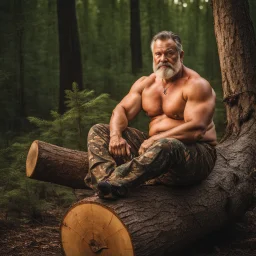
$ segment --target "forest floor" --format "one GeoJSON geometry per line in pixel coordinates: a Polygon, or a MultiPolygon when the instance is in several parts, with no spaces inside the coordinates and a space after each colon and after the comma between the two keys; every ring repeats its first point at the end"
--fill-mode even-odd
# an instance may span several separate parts
{"type": "Polygon", "coordinates": [[[59,256],[63,255],[62,252],[60,243],[59,226],[62,217],[67,209],[57,209],[59,210],[50,211],[44,214],[43,219],[39,220],[28,221],[27,219],[23,218],[8,220],[6,222],[5,216],[0,216],[0,256],[48,256],[52,255],[59,256]]]}
{"type": "MultiPolygon", "coordinates": [[[[59,225],[63,216],[67,209],[63,209],[59,208],[45,213],[42,220],[29,221],[25,219],[19,219],[19,221],[6,221],[5,216],[0,216],[0,256],[63,256],[60,243],[59,229],[59,225]]],[[[190,246],[183,252],[179,254],[172,254],[172,256],[256,256],[256,203],[254,203],[250,209],[246,213],[244,217],[238,222],[221,230],[209,235],[190,246]]]]}

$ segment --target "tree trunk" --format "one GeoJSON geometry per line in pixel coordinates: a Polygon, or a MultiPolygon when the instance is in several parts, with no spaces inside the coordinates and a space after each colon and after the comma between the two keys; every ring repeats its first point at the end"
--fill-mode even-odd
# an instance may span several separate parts
{"type": "Polygon", "coordinates": [[[241,214],[247,206],[252,192],[252,184],[244,178],[239,179],[239,189],[232,190],[231,187],[236,187],[235,183],[235,179],[231,173],[223,175],[215,171],[211,178],[199,186],[194,187],[176,188],[168,188],[160,186],[156,187],[145,186],[133,191],[128,198],[117,201],[104,201],[95,197],[90,197],[83,200],[71,207],[63,219],[61,227],[61,235],[62,245],[65,255],[97,255],[96,251],[102,251],[102,255],[132,255],[143,256],[149,255],[153,256],[172,255],[167,253],[174,252],[182,248],[189,243],[220,227],[229,221],[237,214],[241,214]],[[239,202],[239,208],[229,206],[238,200],[239,202]],[[231,200],[228,197],[229,193],[234,193],[231,200]],[[98,249],[94,250],[93,245],[98,249]]]}
{"type": "Polygon", "coordinates": [[[86,152],[83,152],[60,147],[40,141],[35,140],[32,144],[28,153],[26,164],[26,175],[30,178],[50,182],[57,184],[66,186],[77,189],[84,189],[89,188],[85,186],[84,179],[88,171],[88,157],[86,152]]]}
{"type": "Polygon", "coordinates": [[[139,0],[130,0],[130,24],[131,22],[130,29],[131,27],[130,34],[130,45],[131,49],[132,67],[132,73],[135,75],[142,70],[142,59],[141,40],[141,36],[140,19],[140,15],[139,0]]]}
{"type": "MultiPolygon", "coordinates": [[[[230,0],[213,0],[213,9],[216,34],[223,78],[223,86],[228,118],[228,126],[227,135],[221,144],[217,146],[217,161],[214,169],[207,179],[200,184],[186,187],[142,186],[133,190],[128,198],[115,201],[105,201],[95,197],[90,197],[82,200],[71,207],[64,217],[61,226],[61,237],[63,250],[67,256],[76,255],[132,255],[143,256],[164,255],[180,249],[185,245],[224,225],[242,215],[249,205],[254,189],[253,178],[256,172],[254,156],[256,155],[255,96],[255,82],[256,76],[255,61],[256,43],[248,13],[248,4],[243,0],[234,1],[230,0]]],[[[64,161],[65,155],[63,153],[63,166],[70,161],[64,161]]],[[[31,153],[30,159],[36,158],[31,153]]],[[[33,169],[28,164],[27,168],[33,169]]],[[[43,157],[39,156],[38,161],[43,157]]]]}
{"type": "Polygon", "coordinates": [[[226,138],[230,136],[238,136],[245,127],[248,120],[255,117],[255,104],[256,82],[256,41],[253,26],[249,14],[249,8],[248,1],[238,0],[235,3],[230,0],[225,0],[217,1],[212,1],[213,9],[215,34],[217,41],[222,77],[222,83],[224,95],[224,102],[226,103],[227,119],[227,127],[226,138]]]}
{"type": "Polygon", "coordinates": [[[81,90],[83,88],[82,69],[80,46],[78,31],[76,15],[76,11],[75,0],[58,0],[57,3],[58,20],[59,40],[60,69],[60,77],[59,100],[59,113],[62,114],[66,111],[66,107],[64,103],[65,99],[65,90],[72,90],[72,83],[76,82],[81,90]]]}
{"type": "Polygon", "coordinates": [[[22,126],[23,128],[24,124],[26,113],[25,108],[26,110],[25,99],[25,94],[24,73],[24,10],[23,1],[19,0],[15,0],[17,1],[14,1],[14,16],[16,32],[16,70],[17,78],[16,76],[17,86],[17,115],[19,118],[21,128],[22,126]]]}
{"type": "MultiPolygon", "coordinates": [[[[142,186],[132,191],[128,198],[117,201],[104,201],[95,197],[90,197],[79,202],[71,207],[63,219],[61,227],[61,237],[63,249],[66,255],[97,255],[96,251],[105,250],[111,255],[145,255],[164,255],[165,253],[178,250],[187,244],[218,228],[242,215],[248,206],[253,192],[253,181],[245,170],[253,172],[253,161],[252,156],[256,154],[256,134],[252,129],[250,133],[245,134],[233,143],[226,141],[217,147],[218,156],[215,168],[207,180],[196,186],[174,188],[159,186],[142,186]],[[238,159],[240,165],[228,162],[229,157],[238,159]],[[117,246],[121,242],[124,246],[117,246]]],[[[35,141],[32,145],[28,155],[27,166],[27,175],[33,178],[81,189],[76,183],[82,184],[87,168],[86,153],[62,148],[46,143],[35,141]]]]}

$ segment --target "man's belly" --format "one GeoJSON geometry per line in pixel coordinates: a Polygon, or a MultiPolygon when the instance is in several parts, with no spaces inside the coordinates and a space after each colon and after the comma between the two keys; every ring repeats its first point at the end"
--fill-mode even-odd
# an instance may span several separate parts
{"type": "Polygon", "coordinates": [[[153,136],[154,135],[171,129],[180,125],[184,123],[184,120],[179,120],[173,119],[166,117],[159,116],[157,117],[152,119],[149,125],[149,136],[153,136]]]}
{"type": "MultiPolygon", "coordinates": [[[[186,122],[183,121],[185,120],[178,120],[170,118],[164,115],[165,116],[159,116],[155,118],[152,118],[152,119],[149,125],[149,135],[150,137],[157,134],[161,133],[176,127],[186,122]]],[[[213,122],[212,122],[207,128],[206,132],[200,141],[208,142],[209,144],[216,145],[217,143],[217,139],[216,135],[215,126],[213,122]]]]}

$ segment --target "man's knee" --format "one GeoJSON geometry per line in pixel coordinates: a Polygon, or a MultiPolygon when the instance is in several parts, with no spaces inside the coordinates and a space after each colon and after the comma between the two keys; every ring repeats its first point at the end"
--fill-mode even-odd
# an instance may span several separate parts
{"type": "Polygon", "coordinates": [[[109,134],[109,128],[108,128],[109,126],[105,124],[103,124],[99,123],[101,124],[96,124],[91,127],[88,133],[88,137],[87,139],[88,143],[93,141],[97,141],[98,139],[98,138],[102,137],[106,138],[109,134]]]}
{"type": "Polygon", "coordinates": [[[184,148],[184,146],[182,142],[177,139],[173,138],[162,138],[158,140],[157,140],[154,145],[154,146],[158,146],[162,148],[164,150],[170,151],[173,150],[178,150],[184,148]]]}
{"type": "Polygon", "coordinates": [[[96,133],[96,134],[98,133],[102,133],[102,131],[108,129],[108,125],[107,124],[99,123],[100,124],[96,124],[91,127],[89,131],[89,134],[96,133]]]}

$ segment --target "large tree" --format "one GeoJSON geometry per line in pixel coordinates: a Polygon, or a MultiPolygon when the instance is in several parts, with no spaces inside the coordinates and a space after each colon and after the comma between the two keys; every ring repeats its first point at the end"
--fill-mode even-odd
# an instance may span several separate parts
{"type": "Polygon", "coordinates": [[[21,0],[18,0],[14,1],[14,17],[16,28],[16,58],[17,90],[17,103],[18,101],[17,108],[17,112],[18,116],[24,119],[26,114],[25,107],[26,107],[25,103],[25,99],[24,95],[25,91],[24,82],[24,52],[23,54],[24,48],[24,20],[23,1],[21,0]]]}
{"type": "Polygon", "coordinates": [[[255,118],[255,103],[256,81],[256,40],[252,22],[250,18],[248,1],[238,0],[235,2],[228,0],[223,0],[219,1],[212,1],[213,7],[215,33],[217,42],[222,76],[222,84],[224,95],[224,102],[226,103],[227,119],[227,128],[226,137],[235,136],[243,136],[241,132],[251,128],[250,125],[248,128],[249,121],[255,118]]]}
{"type": "MultiPolygon", "coordinates": [[[[256,153],[256,97],[255,93],[256,89],[256,42],[251,20],[249,16],[248,2],[243,0],[213,0],[214,25],[220,58],[223,80],[224,99],[227,110],[227,132],[223,142],[217,146],[218,157],[215,168],[208,178],[200,184],[192,187],[178,188],[143,186],[133,191],[128,198],[114,202],[102,200],[96,197],[91,197],[84,199],[72,206],[64,217],[61,228],[62,245],[66,255],[95,255],[101,252],[110,255],[165,255],[218,228],[242,215],[248,206],[254,189],[252,177],[256,174],[254,157],[256,153]]],[[[27,168],[27,174],[32,177],[49,180],[49,175],[53,175],[53,180],[56,181],[56,169],[66,178],[60,180],[63,185],[68,179],[74,188],[75,187],[72,181],[77,182],[78,177],[77,173],[84,173],[86,163],[79,160],[76,165],[72,160],[75,156],[79,158],[86,156],[78,152],[70,152],[67,158],[67,150],[58,150],[58,157],[50,159],[47,155],[54,155],[57,147],[39,142],[34,142],[28,155],[27,168]],[[43,173],[46,167],[51,169],[55,174],[51,172],[43,173]],[[64,168],[63,163],[64,157],[69,168],[64,168]],[[71,170],[73,165],[75,171],[73,180],[71,170]]]]}
{"type": "Polygon", "coordinates": [[[57,0],[58,24],[59,37],[60,75],[59,98],[59,111],[62,115],[66,110],[65,99],[65,90],[72,90],[72,83],[76,82],[81,90],[83,86],[82,68],[79,37],[77,25],[76,10],[75,0],[57,0]]]}
{"type": "Polygon", "coordinates": [[[131,49],[132,67],[132,74],[136,74],[141,71],[142,67],[142,59],[141,38],[141,34],[140,15],[140,11],[139,0],[130,0],[130,24],[131,22],[130,29],[130,45],[131,49]]]}

